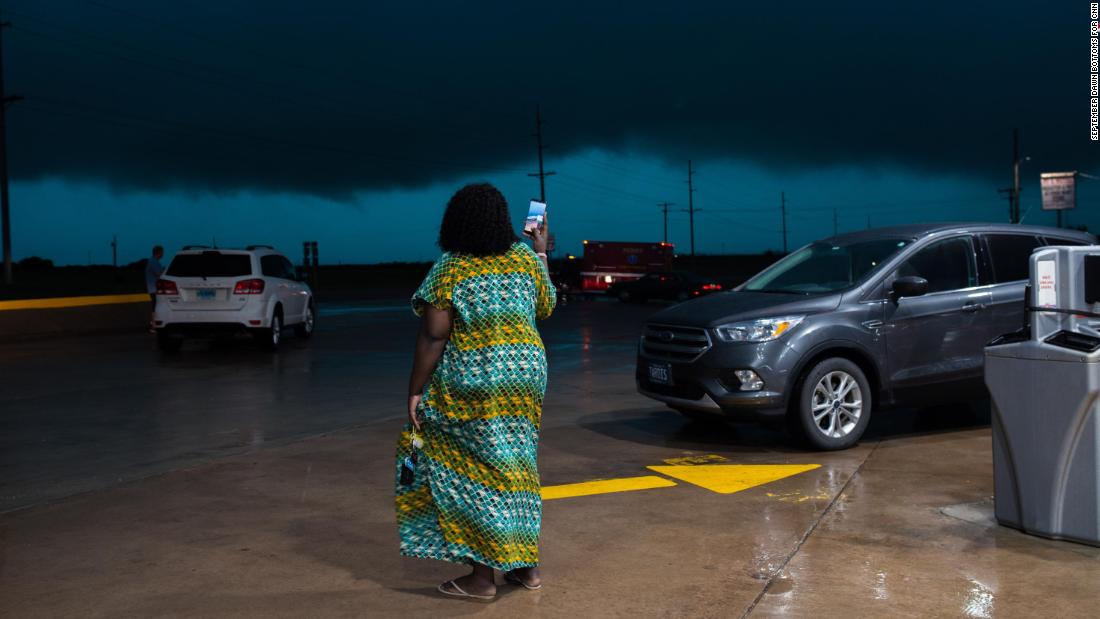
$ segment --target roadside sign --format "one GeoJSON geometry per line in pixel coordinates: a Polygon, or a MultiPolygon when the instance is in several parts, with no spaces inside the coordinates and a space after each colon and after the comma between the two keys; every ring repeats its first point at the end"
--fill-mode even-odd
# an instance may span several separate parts
{"type": "Polygon", "coordinates": [[[1042,209],[1059,211],[1073,209],[1075,208],[1075,183],[1077,172],[1055,172],[1041,173],[1040,177],[1042,200],[1042,209]]]}

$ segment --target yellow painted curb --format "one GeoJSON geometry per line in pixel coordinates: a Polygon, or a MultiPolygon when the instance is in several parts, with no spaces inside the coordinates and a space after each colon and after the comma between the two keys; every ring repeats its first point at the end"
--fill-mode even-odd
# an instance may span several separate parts
{"type": "Polygon", "coordinates": [[[87,296],[52,298],[0,301],[0,311],[38,309],[50,309],[144,302],[150,302],[150,295],[142,293],[143,294],[87,296]]]}
{"type": "Polygon", "coordinates": [[[661,477],[653,476],[636,477],[602,480],[542,487],[541,491],[542,499],[547,500],[600,494],[676,486],[675,482],[661,477]]]}

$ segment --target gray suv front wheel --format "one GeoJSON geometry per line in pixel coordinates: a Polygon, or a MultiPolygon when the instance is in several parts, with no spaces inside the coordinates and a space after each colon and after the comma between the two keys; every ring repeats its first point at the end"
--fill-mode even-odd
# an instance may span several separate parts
{"type": "Polygon", "coordinates": [[[788,414],[791,427],[807,441],[811,447],[821,450],[836,450],[848,448],[856,444],[868,425],[872,408],[872,396],[869,383],[861,369],[849,359],[835,357],[826,359],[818,363],[805,373],[799,386],[797,398],[788,414]]]}

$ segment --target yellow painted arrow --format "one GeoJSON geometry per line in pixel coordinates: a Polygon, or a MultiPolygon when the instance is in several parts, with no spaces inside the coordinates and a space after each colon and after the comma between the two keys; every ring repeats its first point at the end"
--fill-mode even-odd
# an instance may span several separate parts
{"type": "Polygon", "coordinates": [[[700,465],[655,466],[646,467],[651,470],[673,478],[699,486],[720,494],[730,494],[819,468],[820,464],[788,465],[746,465],[724,464],[704,464],[700,465]]]}
{"type": "MultiPolygon", "coordinates": [[[[820,464],[789,465],[686,464],[686,462],[709,462],[725,460],[719,456],[704,456],[670,460],[665,462],[685,462],[681,464],[646,467],[656,472],[721,494],[730,494],[819,468],[820,464]]],[[[676,483],[664,477],[646,476],[599,480],[542,487],[542,498],[546,500],[676,486],[676,483]]]]}

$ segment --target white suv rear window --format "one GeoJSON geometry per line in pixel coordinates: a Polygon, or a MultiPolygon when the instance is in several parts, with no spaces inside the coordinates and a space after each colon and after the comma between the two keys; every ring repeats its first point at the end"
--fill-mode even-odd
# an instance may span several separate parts
{"type": "Polygon", "coordinates": [[[225,254],[214,251],[210,251],[199,254],[179,254],[173,259],[166,272],[167,276],[182,277],[234,277],[252,275],[252,268],[250,256],[246,254],[225,254]]]}

